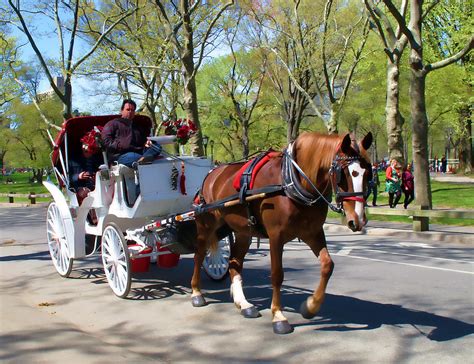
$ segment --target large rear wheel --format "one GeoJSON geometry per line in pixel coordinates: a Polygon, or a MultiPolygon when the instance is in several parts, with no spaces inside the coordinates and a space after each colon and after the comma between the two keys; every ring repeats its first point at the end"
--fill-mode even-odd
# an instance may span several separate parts
{"type": "Polygon", "coordinates": [[[232,233],[227,236],[219,241],[215,250],[209,249],[205,257],[202,265],[206,274],[213,280],[218,281],[222,280],[228,275],[229,266],[230,248],[234,241],[232,233]]]}
{"type": "Polygon", "coordinates": [[[54,201],[49,206],[47,212],[47,238],[49,251],[54,265],[58,273],[63,277],[68,277],[72,271],[73,261],[73,257],[71,259],[69,247],[73,242],[68,240],[68,236],[65,224],[64,219],[58,206],[54,201]]]}
{"type": "Polygon", "coordinates": [[[130,259],[128,247],[121,231],[116,224],[110,223],[105,227],[102,238],[102,260],[106,277],[110,286],[113,290],[114,294],[121,298],[125,298],[130,291],[131,283],[130,259]]]}

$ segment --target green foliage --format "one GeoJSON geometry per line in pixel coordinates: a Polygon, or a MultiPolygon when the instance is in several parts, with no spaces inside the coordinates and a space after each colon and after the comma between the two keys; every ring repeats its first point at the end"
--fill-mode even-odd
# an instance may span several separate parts
{"type": "MultiPolygon", "coordinates": [[[[241,110],[244,114],[249,111],[247,108],[255,96],[255,89],[246,87],[252,82],[256,83],[260,68],[260,58],[254,53],[238,53],[238,62],[236,66],[234,79],[232,79],[232,70],[233,60],[231,56],[222,56],[207,64],[201,70],[197,79],[201,124],[205,134],[215,141],[214,148],[214,159],[221,161],[231,161],[240,159],[242,155],[242,126],[238,120],[231,95],[233,93],[235,101],[241,105],[241,110]],[[232,82],[236,82],[237,86],[234,93],[229,87],[232,82]]],[[[278,118],[274,107],[263,94],[255,109],[249,124],[250,154],[260,150],[267,150],[270,146],[277,147],[285,144],[285,126],[282,120],[278,118]]]]}
{"type": "Polygon", "coordinates": [[[21,62],[16,59],[16,43],[14,38],[10,37],[0,29],[0,116],[6,105],[14,99],[20,94],[20,90],[19,85],[15,82],[10,66],[16,68],[21,62]]]}
{"type": "MultiPolygon", "coordinates": [[[[52,148],[51,143],[47,134],[47,126],[40,116],[33,104],[24,104],[20,100],[16,100],[12,105],[7,115],[9,121],[13,127],[11,130],[11,137],[12,143],[9,143],[5,159],[10,167],[21,167],[42,168],[49,167],[51,162],[49,156],[52,148]]],[[[59,125],[62,118],[62,105],[56,98],[47,98],[40,104],[45,115],[51,120],[56,120],[59,125]]],[[[57,132],[52,130],[53,135],[57,132]]]]}

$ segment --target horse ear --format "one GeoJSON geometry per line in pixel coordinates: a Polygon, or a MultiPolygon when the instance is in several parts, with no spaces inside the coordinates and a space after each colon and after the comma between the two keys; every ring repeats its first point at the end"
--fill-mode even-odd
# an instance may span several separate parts
{"type": "Polygon", "coordinates": [[[349,154],[352,148],[351,146],[352,142],[351,137],[349,133],[347,133],[344,137],[342,141],[340,149],[345,154],[349,154]]]}
{"type": "Polygon", "coordinates": [[[368,150],[372,144],[373,140],[373,137],[371,132],[369,132],[363,139],[361,142],[361,145],[364,150],[368,150]]]}

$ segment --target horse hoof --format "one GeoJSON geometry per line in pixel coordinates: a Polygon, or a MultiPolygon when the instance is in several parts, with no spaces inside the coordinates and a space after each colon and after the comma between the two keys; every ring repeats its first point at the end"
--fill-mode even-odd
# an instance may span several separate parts
{"type": "Polygon", "coordinates": [[[202,307],[207,305],[207,303],[202,295],[198,295],[200,296],[194,296],[190,299],[192,299],[192,303],[193,307],[202,307]]]}
{"type": "Polygon", "coordinates": [[[288,334],[293,332],[293,328],[286,319],[285,321],[277,321],[272,323],[273,327],[273,332],[276,334],[288,334]]]}
{"type": "Polygon", "coordinates": [[[303,318],[308,319],[310,319],[316,316],[315,312],[314,314],[308,311],[307,304],[306,300],[301,304],[300,308],[300,312],[303,318]]]}
{"type": "Polygon", "coordinates": [[[257,310],[255,306],[252,306],[241,310],[241,314],[246,318],[256,318],[261,317],[261,315],[259,311],[257,310]]]}

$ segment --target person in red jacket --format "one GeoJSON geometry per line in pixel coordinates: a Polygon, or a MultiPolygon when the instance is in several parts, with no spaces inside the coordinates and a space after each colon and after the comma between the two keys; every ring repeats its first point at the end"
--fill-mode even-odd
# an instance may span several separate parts
{"type": "Polygon", "coordinates": [[[392,159],[389,166],[386,170],[386,190],[389,194],[389,204],[390,208],[395,208],[399,201],[401,197],[401,174],[400,167],[401,167],[396,159],[392,159]]]}

